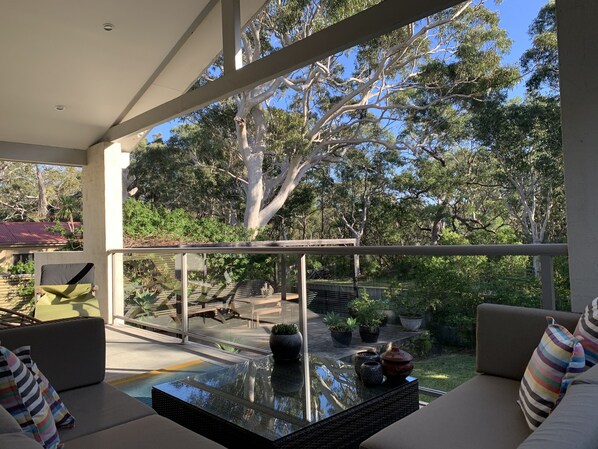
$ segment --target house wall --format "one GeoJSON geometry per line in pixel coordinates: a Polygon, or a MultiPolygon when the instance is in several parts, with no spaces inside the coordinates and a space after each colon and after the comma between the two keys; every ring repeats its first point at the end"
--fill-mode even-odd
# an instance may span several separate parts
{"type": "Polygon", "coordinates": [[[31,275],[8,276],[10,275],[0,275],[0,307],[2,307],[24,313],[30,313],[32,305],[32,297],[24,297],[18,295],[19,286],[26,285],[31,278],[31,275]]]}
{"type": "Polygon", "coordinates": [[[0,266],[2,270],[6,270],[13,265],[14,256],[18,254],[33,254],[36,252],[54,252],[64,247],[62,246],[43,247],[37,246],[21,246],[17,247],[10,247],[0,248],[0,266]]]}

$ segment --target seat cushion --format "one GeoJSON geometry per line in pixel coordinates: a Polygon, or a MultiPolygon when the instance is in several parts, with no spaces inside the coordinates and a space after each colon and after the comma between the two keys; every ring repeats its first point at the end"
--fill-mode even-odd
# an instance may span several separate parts
{"type": "Polygon", "coordinates": [[[61,392],[61,398],[69,410],[77,419],[75,427],[71,429],[59,429],[61,440],[67,442],[76,438],[150,415],[155,414],[154,410],[150,407],[105,383],[61,392]]]}
{"type": "Polygon", "coordinates": [[[582,383],[589,384],[598,384],[598,366],[594,366],[576,378],[573,382],[573,384],[578,384],[582,383]]]}
{"type": "Polygon", "coordinates": [[[408,416],[387,427],[360,444],[361,449],[430,449],[435,448],[458,449],[494,449],[515,448],[529,436],[530,432],[520,408],[517,404],[519,381],[487,375],[479,375],[408,416]]]}
{"type": "Polygon", "coordinates": [[[187,449],[224,449],[224,447],[161,416],[153,415],[136,420],[86,436],[70,441],[65,445],[65,449],[158,449],[166,448],[187,449]]]}
{"type": "Polygon", "coordinates": [[[0,406],[0,434],[8,433],[23,432],[19,424],[15,419],[4,407],[0,406]]]}
{"type": "Polygon", "coordinates": [[[32,438],[28,436],[23,432],[17,432],[11,433],[0,434],[0,448],[13,449],[43,449],[43,446],[32,438]]]}
{"type": "Polygon", "coordinates": [[[561,449],[565,448],[586,449],[598,449],[598,431],[596,409],[598,402],[598,384],[573,382],[561,402],[533,434],[520,445],[518,449],[561,449]]]}

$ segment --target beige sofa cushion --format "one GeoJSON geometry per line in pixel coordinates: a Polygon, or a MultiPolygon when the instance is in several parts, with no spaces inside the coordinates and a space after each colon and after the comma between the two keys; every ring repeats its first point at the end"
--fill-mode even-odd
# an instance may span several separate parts
{"type": "Polygon", "coordinates": [[[523,449],[561,449],[565,448],[584,449],[598,449],[598,432],[596,407],[598,403],[598,384],[592,383],[574,383],[569,388],[563,399],[555,409],[533,434],[518,448],[523,449]]]}
{"type": "Polygon", "coordinates": [[[431,404],[385,428],[360,444],[361,449],[428,449],[432,448],[461,449],[494,449],[515,448],[529,436],[530,431],[519,407],[516,403],[520,382],[493,376],[479,375],[436,400],[431,404]]]}
{"type": "Polygon", "coordinates": [[[552,316],[556,321],[573,333],[581,314],[571,312],[555,311],[494,304],[480,304],[477,309],[476,346],[476,368],[478,372],[512,379],[520,381],[531,357],[547,327],[546,316],[552,316]]]}
{"type": "Polygon", "coordinates": [[[150,448],[183,449],[224,449],[224,447],[165,418],[157,415],[153,415],[133,421],[90,435],[70,441],[65,445],[65,449],[146,449],[150,448]]]}
{"type": "Polygon", "coordinates": [[[0,434],[17,432],[21,432],[22,430],[19,424],[14,418],[4,407],[0,406],[0,434]]]}
{"type": "Polygon", "coordinates": [[[66,442],[82,436],[154,414],[156,413],[152,408],[105,383],[61,392],[61,398],[70,411],[77,420],[74,429],[59,429],[61,441],[66,442]]]}
{"type": "Polygon", "coordinates": [[[0,434],[0,448],[13,449],[43,449],[43,446],[23,432],[17,432],[11,433],[0,434]]]}

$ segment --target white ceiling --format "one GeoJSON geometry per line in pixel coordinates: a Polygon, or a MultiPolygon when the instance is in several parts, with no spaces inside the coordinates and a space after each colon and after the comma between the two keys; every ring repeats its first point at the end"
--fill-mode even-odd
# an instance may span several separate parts
{"type": "MultiPolygon", "coordinates": [[[[215,0],[39,0],[13,1],[3,0],[0,17],[0,141],[6,148],[6,143],[19,143],[85,150],[98,141],[111,126],[174,98],[185,92],[222,49],[221,20],[221,4],[215,0]],[[114,31],[104,32],[103,23],[113,23],[114,31]],[[57,112],[56,105],[64,105],[64,110],[57,112]]],[[[266,0],[241,0],[241,20],[244,24],[264,4],[266,0]]]]}

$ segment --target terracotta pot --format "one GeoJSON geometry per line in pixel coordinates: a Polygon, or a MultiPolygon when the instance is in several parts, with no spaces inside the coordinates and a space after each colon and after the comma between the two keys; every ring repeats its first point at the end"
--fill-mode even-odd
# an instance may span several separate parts
{"type": "Polygon", "coordinates": [[[412,362],[413,358],[409,353],[403,350],[397,345],[393,344],[390,349],[381,354],[381,363],[384,373],[388,377],[406,377],[411,373],[414,367],[412,362]]]}

